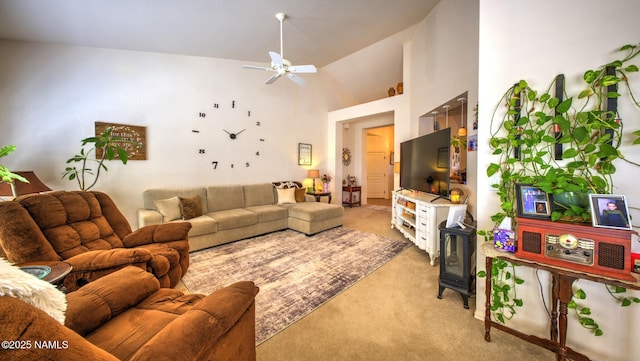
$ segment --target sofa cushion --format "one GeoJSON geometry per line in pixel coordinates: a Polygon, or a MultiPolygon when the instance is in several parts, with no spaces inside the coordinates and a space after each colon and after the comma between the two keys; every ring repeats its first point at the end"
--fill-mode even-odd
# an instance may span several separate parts
{"type": "Polygon", "coordinates": [[[277,191],[277,203],[280,204],[292,203],[296,203],[295,193],[295,189],[294,188],[290,188],[282,189],[278,188],[277,191]]]}
{"type": "Polygon", "coordinates": [[[205,234],[209,234],[214,233],[218,231],[218,223],[212,218],[207,215],[203,215],[201,216],[189,219],[189,223],[193,226],[189,232],[189,237],[193,237],[205,234]]]}
{"type": "Polygon", "coordinates": [[[244,189],[242,185],[230,185],[226,186],[213,186],[207,187],[207,206],[208,212],[215,212],[236,209],[240,209],[245,207],[244,193],[244,189]]]}
{"type": "Polygon", "coordinates": [[[182,219],[180,201],[179,197],[175,196],[170,198],[158,200],[157,199],[154,203],[159,212],[163,215],[163,224],[177,219],[182,219]]]}
{"type": "Polygon", "coordinates": [[[193,218],[198,217],[203,215],[202,201],[200,196],[197,195],[192,197],[179,197],[180,201],[180,208],[183,220],[188,220],[193,218]]]}
{"type": "Polygon", "coordinates": [[[264,183],[262,184],[253,184],[244,186],[245,206],[246,207],[256,206],[261,205],[272,205],[276,203],[276,199],[274,196],[273,185],[269,183],[264,183]]]}
{"type": "Polygon", "coordinates": [[[311,222],[324,220],[337,217],[341,217],[344,213],[344,208],[341,206],[324,203],[314,202],[304,202],[302,203],[298,203],[287,207],[289,216],[290,217],[296,218],[311,222]]]}
{"type": "Polygon", "coordinates": [[[298,202],[305,202],[306,200],[306,196],[305,198],[306,193],[306,189],[302,188],[295,188],[295,201],[298,202]]]}
{"type": "Polygon", "coordinates": [[[200,196],[203,203],[203,213],[207,212],[206,204],[205,202],[207,195],[205,187],[196,187],[192,188],[176,188],[148,189],[143,192],[143,198],[144,208],[157,210],[154,201],[158,200],[170,198],[175,196],[180,197],[192,197],[198,195],[200,196]]]}
{"type": "Polygon", "coordinates": [[[215,220],[218,226],[218,231],[248,226],[258,223],[258,214],[243,208],[234,209],[212,212],[206,214],[215,220]]]}
{"type": "Polygon", "coordinates": [[[249,207],[245,208],[250,211],[255,212],[258,216],[258,222],[267,222],[282,219],[286,219],[288,215],[288,212],[286,208],[281,207],[274,205],[263,205],[261,206],[257,206],[249,207]]]}

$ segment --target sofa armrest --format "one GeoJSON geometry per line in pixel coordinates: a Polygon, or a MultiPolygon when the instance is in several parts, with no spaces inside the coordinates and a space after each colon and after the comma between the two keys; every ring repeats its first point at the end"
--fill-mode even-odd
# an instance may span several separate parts
{"type": "Polygon", "coordinates": [[[137,216],[138,228],[142,228],[151,225],[162,224],[163,220],[163,216],[159,211],[151,209],[144,209],[142,208],[137,210],[137,216]]]}
{"type": "Polygon", "coordinates": [[[162,243],[181,240],[188,241],[188,233],[192,226],[189,222],[175,222],[148,226],[141,228],[129,234],[122,239],[123,244],[127,247],[135,247],[152,243],[162,243]]]}
{"type": "MultiPolygon", "coordinates": [[[[245,339],[236,338],[232,341],[238,344],[226,345],[230,352],[244,352],[255,355],[255,297],[259,290],[252,281],[241,281],[220,289],[198,301],[192,308],[170,323],[138,350],[131,360],[166,360],[191,359],[196,360],[205,359],[225,342],[218,342],[233,328],[237,325],[244,328],[245,339]]],[[[233,357],[228,359],[244,359],[241,357],[233,357]]]]}
{"type": "Polygon", "coordinates": [[[151,274],[136,267],[129,266],[87,284],[76,291],[67,294],[67,307],[65,325],[83,336],[89,333],[126,310],[136,305],[160,289],[159,281],[151,274]]]}

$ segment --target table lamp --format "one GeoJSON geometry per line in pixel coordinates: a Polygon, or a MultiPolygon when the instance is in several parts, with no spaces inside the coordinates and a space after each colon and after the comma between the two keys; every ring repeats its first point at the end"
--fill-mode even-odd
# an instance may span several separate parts
{"type": "Polygon", "coordinates": [[[26,183],[19,181],[0,183],[0,196],[9,196],[16,197],[19,195],[34,193],[38,193],[47,191],[51,191],[51,189],[39,180],[33,171],[18,171],[13,173],[17,174],[23,177],[29,181],[29,183],[26,183]]]}
{"type": "Polygon", "coordinates": [[[452,188],[450,191],[450,198],[451,202],[455,204],[459,204],[460,202],[461,196],[463,195],[463,191],[459,188],[452,188]]]}
{"type": "Polygon", "coordinates": [[[308,173],[307,177],[313,179],[313,190],[315,193],[316,189],[316,178],[319,178],[320,176],[319,170],[317,169],[310,169],[309,171],[308,169],[308,173]]]}

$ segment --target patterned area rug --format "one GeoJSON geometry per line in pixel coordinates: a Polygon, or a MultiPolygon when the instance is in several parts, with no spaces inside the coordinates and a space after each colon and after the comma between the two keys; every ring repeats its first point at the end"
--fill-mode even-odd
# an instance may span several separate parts
{"type": "Polygon", "coordinates": [[[343,227],[338,227],[310,237],[291,229],[194,252],[190,256],[190,267],[182,281],[190,292],[208,294],[219,288],[240,280],[252,280],[261,288],[256,298],[256,344],[260,344],[317,308],[387,262],[411,245],[407,240],[395,240],[343,227]]]}

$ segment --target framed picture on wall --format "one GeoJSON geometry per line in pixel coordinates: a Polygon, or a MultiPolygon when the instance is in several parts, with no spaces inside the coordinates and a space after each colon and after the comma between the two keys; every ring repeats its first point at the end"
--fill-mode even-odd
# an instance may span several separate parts
{"type": "Polygon", "coordinates": [[[299,143],[298,146],[298,164],[304,166],[310,166],[312,163],[312,146],[311,144],[299,143]]]}
{"type": "Polygon", "coordinates": [[[518,216],[524,218],[551,219],[552,207],[552,200],[551,195],[539,188],[531,185],[521,184],[516,184],[516,192],[518,216]]]}

